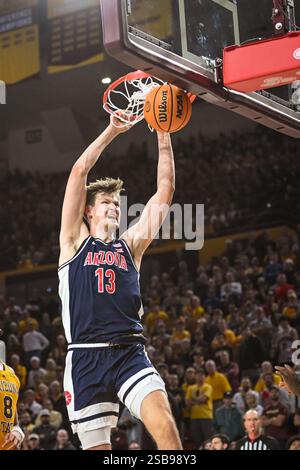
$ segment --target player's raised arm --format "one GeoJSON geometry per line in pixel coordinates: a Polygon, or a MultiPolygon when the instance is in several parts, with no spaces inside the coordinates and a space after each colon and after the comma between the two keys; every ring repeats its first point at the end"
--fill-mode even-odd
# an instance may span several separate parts
{"type": "MultiPolygon", "coordinates": [[[[69,255],[72,256],[72,251],[76,250],[83,239],[89,234],[83,222],[83,218],[86,202],[86,191],[87,175],[96,163],[104,150],[112,141],[116,136],[128,130],[131,126],[116,127],[118,124],[118,119],[112,116],[110,124],[104,131],[83,153],[73,166],[68,181],[63,204],[60,237],[60,244],[62,249],[69,250],[69,255]]],[[[66,261],[61,258],[60,263],[66,261]]],[[[67,253],[65,257],[69,257],[67,253]]]]}
{"type": "Polygon", "coordinates": [[[173,197],[175,189],[175,173],[174,158],[170,134],[162,132],[157,133],[158,138],[159,156],[157,175],[157,191],[148,202],[140,218],[139,222],[132,227],[122,236],[127,242],[132,250],[135,262],[139,268],[141,260],[143,254],[150,244],[158,232],[164,221],[168,213],[173,197]]]}

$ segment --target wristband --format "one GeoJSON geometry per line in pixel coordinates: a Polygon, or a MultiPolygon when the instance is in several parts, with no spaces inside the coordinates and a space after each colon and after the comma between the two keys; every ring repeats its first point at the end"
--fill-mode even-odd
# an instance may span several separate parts
{"type": "Polygon", "coordinates": [[[17,425],[15,426],[11,429],[11,432],[14,432],[15,431],[19,433],[21,438],[21,441],[22,443],[25,437],[25,435],[23,431],[20,426],[17,425]]]}

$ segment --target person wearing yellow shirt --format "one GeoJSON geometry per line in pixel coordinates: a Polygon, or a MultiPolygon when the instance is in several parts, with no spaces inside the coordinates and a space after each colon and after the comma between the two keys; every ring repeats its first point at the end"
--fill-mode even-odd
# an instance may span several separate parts
{"type": "Polygon", "coordinates": [[[161,310],[159,305],[153,305],[152,309],[148,314],[145,320],[145,325],[150,335],[152,333],[157,320],[163,320],[167,325],[169,322],[169,317],[167,313],[163,310],[161,310]]]}
{"type": "Polygon", "coordinates": [[[236,340],[236,336],[234,332],[230,329],[227,328],[227,325],[225,320],[223,319],[219,319],[217,323],[218,329],[220,333],[224,335],[226,343],[227,344],[232,347],[235,344],[236,340]]]}
{"type": "Polygon", "coordinates": [[[185,372],[184,381],[182,385],[182,389],[185,395],[185,405],[186,405],[183,410],[183,417],[185,421],[186,427],[188,421],[190,417],[190,409],[187,405],[186,396],[187,398],[187,391],[192,384],[193,386],[196,382],[196,371],[194,367],[188,367],[185,372]]]}
{"type": "Polygon", "coordinates": [[[25,388],[26,384],[27,371],[26,367],[21,365],[20,362],[20,356],[17,354],[13,354],[10,361],[13,369],[20,382],[20,389],[22,390],[25,388]]]}
{"type": "Polygon", "coordinates": [[[184,320],[180,318],[176,322],[175,327],[173,331],[173,333],[171,337],[171,343],[173,344],[187,339],[189,340],[191,339],[191,335],[189,331],[185,329],[185,324],[184,320]]]}
{"type": "Polygon", "coordinates": [[[201,445],[201,444],[213,435],[213,402],[212,397],[213,391],[211,385],[205,383],[205,371],[200,369],[196,373],[196,384],[188,387],[186,395],[186,401],[190,411],[190,429],[192,438],[197,450],[201,445]]]}
{"type": "Polygon", "coordinates": [[[298,300],[296,292],[292,289],[289,289],[287,293],[287,302],[286,302],[282,312],[282,315],[287,317],[290,318],[295,318],[297,315],[300,309],[298,300]]]}
{"type": "Polygon", "coordinates": [[[205,380],[205,383],[211,385],[212,389],[212,397],[213,401],[214,409],[215,410],[223,404],[224,393],[232,390],[232,389],[225,375],[216,371],[216,363],[212,360],[208,360],[205,365],[206,370],[208,374],[205,380]]]}
{"type": "Polygon", "coordinates": [[[30,316],[30,312],[25,310],[23,319],[19,321],[19,331],[22,335],[28,331],[30,326],[33,325],[36,330],[39,328],[39,324],[37,320],[34,318],[30,316]]]}
{"type": "Polygon", "coordinates": [[[279,386],[281,379],[278,375],[273,372],[273,368],[272,364],[268,361],[264,361],[261,365],[261,374],[255,386],[255,391],[259,393],[261,393],[268,388],[264,378],[265,374],[271,374],[273,377],[273,385],[279,386]]]}
{"type": "Polygon", "coordinates": [[[197,296],[192,296],[190,300],[189,304],[183,307],[183,311],[184,315],[186,313],[191,317],[196,319],[202,317],[205,313],[205,311],[201,304],[200,298],[197,296]]]}

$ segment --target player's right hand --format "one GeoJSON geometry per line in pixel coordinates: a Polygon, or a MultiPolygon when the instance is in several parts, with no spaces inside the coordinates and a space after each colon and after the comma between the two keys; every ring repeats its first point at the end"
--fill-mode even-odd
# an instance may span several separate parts
{"type": "Polygon", "coordinates": [[[21,443],[22,443],[22,439],[20,434],[16,432],[10,432],[5,438],[3,443],[1,447],[1,450],[16,450],[20,449],[21,443]]]}

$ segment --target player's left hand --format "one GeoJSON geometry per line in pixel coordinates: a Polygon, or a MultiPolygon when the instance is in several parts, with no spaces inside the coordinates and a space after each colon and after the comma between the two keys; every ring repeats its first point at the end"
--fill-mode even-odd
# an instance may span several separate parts
{"type": "Polygon", "coordinates": [[[20,449],[22,441],[22,437],[18,431],[12,431],[6,436],[3,443],[1,447],[1,450],[16,450],[20,449]]]}
{"type": "Polygon", "coordinates": [[[121,110],[117,112],[117,116],[111,115],[110,122],[113,127],[116,134],[120,134],[126,132],[132,128],[134,124],[132,122],[131,124],[132,118],[132,117],[123,111],[121,111],[121,110]],[[120,117],[123,119],[118,119],[118,116],[120,117]],[[124,122],[124,118],[128,123],[124,122]]]}

